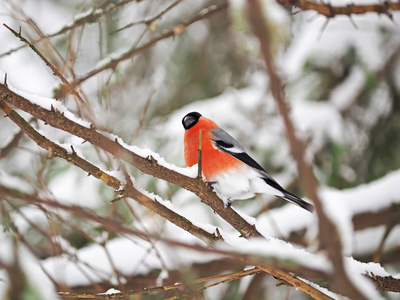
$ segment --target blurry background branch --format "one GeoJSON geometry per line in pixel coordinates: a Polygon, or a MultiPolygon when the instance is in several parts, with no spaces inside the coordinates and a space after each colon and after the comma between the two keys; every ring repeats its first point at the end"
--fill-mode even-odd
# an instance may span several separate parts
{"type": "MultiPolygon", "coordinates": [[[[0,99],[13,105],[52,126],[68,132],[81,138],[125,161],[136,167],[145,173],[170,182],[187,189],[195,193],[218,214],[225,220],[238,230],[244,237],[260,236],[255,227],[249,224],[238,214],[231,208],[225,208],[223,203],[204,183],[192,178],[183,175],[158,164],[156,159],[152,157],[147,158],[141,157],[125,148],[116,141],[111,140],[99,133],[93,128],[87,128],[66,118],[63,114],[56,110],[48,111],[39,106],[32,103],[9,90],[4,86],[0,84],[0,99]]],[[[111,185],[116,189],[120,187],[119,183],[111,185]]],[[[94,170],[93,175],[98,172],[94,170]]],[[[142,202],[147,204],[147,201],[142,202]]]]}
{"type": "Polygon", "coordinates": [[[227,9],[228,4],[225,0],[222,4],[218,5],[214,5],[204,9],[200,13],[189,20],[178,25],[169,30],[166,30],[154,38],[139,46],[135,45],[131,48],[117,57],[111,59],[103,64],[99,67],[79,77],[71,84],[73,87],[78,86],[90,78],[106,70],[111,69],[115,69],[121,62],[131,58],[135,55],[143,51],[148,49],[153,46],[158,42],[162,40],[170,38],[182,33],[191,25],[195,23],[200,20],[207,18],[214,15],[214,14],[227,9]]]}
{"type": "MultiPolygon", "coordinates": [[[[266,269],[267,272],[275,276],[283,275],[281,270],[290,273],[294,273],[309,280],[320,280],[325,281],[329,284],[329,279],[331,275],[305,266],[288,264],[283,260],[276,260],[270,263],[265,263],[265,258],[247,257],[242,255],[214,249],[198,245],[188,245],[177,242],[164,237],[150,236],[121,224],[115,220],[97,215],[90,211],[85,210],[77,206],[68,206],[51,199],[43,199],[34,195],[23,194],[19,192],[0,185],[0,194],[2,198],[15,198],[21,201],[36,205],[45,206],[58,209],[72,214],[73,216],[92,221],[98,223],[107,228],[110,232],[127,235],[125,234],[129,234],[137,236],[143,239],[153,238],[169,243],[174,247],[183,247],[197,250],[226,255],[229,256],[218,261],[209,262],[216,267],[225,265],[227,271],[232,268],[240,270],[243,266],[243,261],[247,264],[259,265],[261,269],[266,269]]],[[[365,275],[373,281],[379,291],[392,291],[396,292],[400,291],[400,280],[395,278],[378,276],[370,274],[365,275]]],[[[202,269],[201,277],[207,277],[214,272],[207,263],[198,265],[199,270],[202,269]]],[[[160,291],[156,288],[153,292],[160,291]]],[[[261,272],[259,269],[254,272],[261,272]]],[[[318,297],[315,299],[323,299],[318,297]]]]}
{"type": "Polygon", "coordinates": [[[386,0],[379,3],[373,4],[361,4],[351,3],[344,6],[339,6],[333,5],[329,3],[320,2],[309,0],[277,0],[278,3],[285,6],[298,8],[301,10],[312,10],[316,12],[329,18],[332,18],[339,15],[345,15],[349,16],[357,14],[364,14],[370,12],[374,12],[380,14],[385,14],[391,17],[392,11],[400,11],[400,3],[395,1],[386,0]]]}
{"type": "MultiPolygon", "coordinates": [[[[100,133],[94,128],[87,128],[67,118],[57,110],[54,109],[50,111],[32,103],[11,91],[3,85],[0,85],[0,99],[13,105],[52,126],[70,133],[79,137],[88,142],[133,165],[145,173],[170,182],[187,189],[195,193],[218,214],[235,228],[245,237],[260,236],[255,227],[248,223],[238,214],[231,208],[225,208],[223,202],[210,190],[206,184],[193,178],[190,178],[170,169],[158,164],[156,159],[152,157],[145,158],[125,148],[119,144],[117,140],[113,141],[100,133]]],[[[71,161],[65,149],[58,147],[46,145],[45,149],[52,150],[58,149],[63,152],[63,156],[67,161],[71,161]]],[[[104,180],[116,190],[122,185],[109,175],[110,180],[104,180]]],[[[103,179],[99,169],[89,170],[85,168],[83,169],[96,177],[103,179]]],[[[3,104],[2,108],[11,118],[10,114],[15,112],[3,104]]],[[[156,203],[149,199],[142,202],[143,204],[156,203]]],[[[29,125],[24,121],[24,127],[20,128],[27,130],[29,125]]],[[[137,199],[138,191],[134,189],[134,198],[137,199]]],[[[59,153],[54,153],[58,156],[62,155],[59,153]]],[[[90,163],[82,161],[85,165],[90,163]]],[[[36,140],[44,139],[39,137],[36,140]]],[[[46,143],[51,143],[48,139],[46,143]]],[[[77,157],[73,152],[73,157],[77,157]]],[[[139,199],[145,196],[141,195],[139,199]]]]}
{"type": "Polygon", "coordinates": [[[311,167],[305,159],[305,148],[296,136],[294,126],[289,114],[287,105],[285,99],[285,94],[282,81],[276,69],[271,44],[272,38],[272,34],[263,14],[264,8],[262,3],[258,0],[248,0],[248,18],[255,35],[259,40],[260,44],[260,49],[263,56],[270,83],[271,91],[277,104],[279,112],[285,125],[286,133],[290,147],[291,154],[296,162],[299,177],[303,187],[304,193],[313,201],[318,218],[319,230],[319,241],[321,250],[326,251],[331,262],[333,269],[332,284],[334,288],[352,299],[367,299],[365,295],[349,278],[346,270],[342,255],[342,245],[339,233],[334,223],[323,209],[323,205],[317,191],[318,187],[311,167]]]}
{"type": "MultiPolygon", "coordinates": [[[[52,33],[46,35],[41,38],[31,42],[34,45],[46,39],[52,38],[66,33],[77,28],[78,27],[86,25],[86,24],[95,22],[103,16],[114,11],[114,10],[122,7],[127,4],[139,1],[137,0],[126,0],[118,3],[105,3],[105,8],[104,6],[97,8],[92,8],[78,17],[75,17],[72,23],[65,26],[56,32],[52,33]]],[[[0,54],[0,58],[11,54],[23,48],[28,46],[28,44],[25,44],[10,50],[4,53],[0,54]]]]}
{"type": "Polygon", "coordinates": [[[101,180],[121,194],[121,197],[128,197],[137,201],[142,205],[178,226],[211,245],[216,241],[220,239],[220,237],[209,233],[191,223],[190,221],[174,212],[158,202],[156,199],[151,199],[142,193],[131,185],[124,185],[119,180],[114,177],[109,175],[87,161],[77,155],[74,149],[72,147],[72,154],[68,153],[65,149],[41,135],[32,127],[17,113],[1,100],[0,101],[0,107],[14,123],[15,123],[34,141],[41,147],[50,152],[55,157],[60,157],[80,168],[89,174],[101,180]]]}
{"type": "Polygon", "coordinates": [[[267,13],[268,32],[261,39],[253,35],[248,25],[258,19],[245,16],[241,1],[212,0],[207,2],[166,0],[161,7],[157,1],[42,1],[0,0],[1,21],[14,29],[37,54],[25,47],[7,30],[0,30],[0,72],[8,73],[9,88],[0,86],[0,97],[6,100],[5,110],[26,120],[22,127],[49,151],[44,151],[8,118],[0,118],[0,296],[20,297],[22,291],[37,299],[55,299],[57,291],[96,294],[115,287],[123,293],[153,287],[164,288],[181,281],[180,289],[160,292],[155,296],[164,298],[181,296],[220,299],[298,299],[334,297],[349,293],[348,285],[342,290],[337,278],[341,276],[342,255],[335,256],[336,272],[331,272],[331,263],[323,251],[318,252],[318,222],[314,216],[266,195],[233,203],[234,209],[224,209],[221,201],[200,182],[169,169],[156,153],[178,166],[183,165],[181,119],[187,112],[196,110],[228,129],[285,188],[299,195],[314,189],[301,188],[298,178],[305,179],[302,166],[296,174],[294,157],[298,155],[310,165],[319,183],[319,196],[329,208],[329,215],[339,226],[342,250],[336,245],[331,248],[357,259],[344,258],[351,266],[346,275],[356,278],[357,288],[368,291],[370,297],[396,297],[383,291],[398,291],[398,278],[390,275],[399,272],[400,250],[398,217],[400,168],[400,105],[398,48],[400,44],[399,14],[394,1],[363,5],[333,1],[329,3],[305,1],[267,1],[256,13],[267,13]],[[233,277],[194,286],[189,283],[247,270],[248,266],[257,266],[265,271],[243,277],[233,277]],[[92,113],[84,116],[82,101],[76,101],[70,90],[53,75],[54,69],[63,76],[88,105],[92,113]],[[259,57],[258,41],[268,37],[271,58],[259,57]],[[292,138],[297,137],[306,144],[293,152],[292,138]],[[334,15],[357,16],[356,28],[346,19],[334,15]],[[138,186],[167,200],[156,200],[138,186]],[[202,247],[195,235],[214,247],[202,247]],[[87,75],[99,71],[77,85],[72,86],[87,75]],[[315,283],[327,289],[319,295],[315,283]],[[270,239],[242,239],[262,235],[270,239]],[[121,141],[133,143],[146,151],[127,145],[121,141]],[[265,63],[273,65],[265,76],[265,63]],[[282,7],[296,7],[291,14],[282,7]],[[314,283],[311,288],[300,277],[314,283]],[[285,131],[293,137],[285,141],[285,131]],[[311,13],[299,12],[311,7],[311,13]],[[291,108],[279,106],[285,101],[291,108]],[[77,116],[92,123],[86,125],[77,116]],[[58,153],[65,159],[53,159],[58,153]],[[120,60],[130,50],[133,54],[120,60]]]}
{"type": "MultiPolygon", "coordinates": [[[[211,235],[190,223],[185,219],[171,211],[156,201],[147,197],[132,186],[124,186],[115,178],[103,172],[99,169],[78,156],[72,147],[72,154],[70,154],[63,148],[57,145],[37,132],[22,118],[4,102],[0,100],[0,107],[12,121],[16,123],[23,131],[41,147],[49,151],[55,156],[63,158],[69,162],[74,164],[95,177],[102,180],[108,185],[121,192],[123,195],[134,199],[140,203],[178,226],[210,244],[219,239],[218,236],[211,235]]],[[[19,108],[25,108],[26,111],[37,117],[42,116],[42,120],[49,124],[84,138],[89,142],[102,140],[104,141],[96,144],[105,145],[112,143],[112,142],[99,134],[95,134],[95,131],[91,128],[86,128],[67,119],[55,109],[46,112],[40,107],[31,103],[8,90],[5,86],[1,86],[2,93],[1,98],[8,102],[19,105],[19,108]],[[78,134],[79,131],[88,132],[85,136],[78,134]],[[56,118],[51,118],[50,114],[54,114],[56,118]],[[62,123],[61,119],[64,119],[64,127],[62,123]],[[78,131],[75,127],[80,127],[78,131]],[[30,111],[27,107],[31,107],[30,111]]],[[[317,299],[324,299],[323,294],[313,288],[306,286],[303,282],[286,272],[270,266],[264,266],[263,270],[301,290],[311,295],[317,299]]],[[[245,224],[248,224],[237,215],[231,213],[231,216],[226,212],[233,209],[223,207],[221,214],[227,221],[247,235],[246,237],[251,237],[252,233],[243,230],[243,225],[236,225],[237,220],[245,224]]],[[[118,151],[112,151],[115,156],[125,160],[128,155],[121,152],[127,152],[123,150],[122,145],[118,151]]],[[[142,171],[149,173],[156,173],[150,168],[155,168],[156,160],[150,159],[152,166],[143,167],[142,171]]],[[[223,202],[218,199],[215,203],[202,199],[205,203],[210,202],[212,208],[220,206],[223,202]]],[[[163,170],[165,180],[171,177],[168,170],[163,170]]],[[[180,181],[181,186],[187,185],[188,178],[180,181]]],[[[142,160],[136,155],[136,160],[128,159],[132,161],[142,160]]],[[[112,146],[103,147],[103,149],[112,149],[112,146]]],[[[254,227],[254,232],[259,235],[254,227]]],[[[133,153],[129,155],[131,157],[133,153]]]]}
{"type": "MultiPolygon", "coordinates": [[[[157,213],[164,218],[211,245],[216,241],[222,238],[218,235],[213,235],[208,233],[194,225],[189,221],[160,204],[156,200],[151,199],[141,193],[131,185],[124,185],[114,177],[102,171],[87,161],[79,157],[72,147],[72,154],[70,154],[63,148],[41,135],[4,102],[0,99],[0,107],[14,123],[15,123],[34,141],[41,147],[51,152],[54,156],[62,158],[75,165],[97,178],[105,182],[106,184],[115,189],[124,197],[128,197],[134,199],[144,206],[157,213]]],[[[28,112],[37,117],[42,116],[42,120],[51,125],[82,137],[78,132],[89,132],[84,136],[87,141],[94,144],[103,145],[114,143],[98,133],[97,135],[92,128],[86,128],[67,119],[55,109],[46,112],[40,107],[7,90],[6,86],[0,86],[3,93],[0,98],[15,105],[19,103],[21,108],[25,108],[28,112]],[[48,116],[52,114],[57,114],[57,127],[55,124],[55,120],[48,116]],[[64,117],[64,126],[60,125],[64,117]],[[98,141],[103,139],[103,143],[98,141]],[[75,129],[80,126],[79,130],[75,129]],[[95,139],[98,143],[94,143],[95,139]],[[29,106],[31,110],[27,109],[29,106]]],[[[202,201],[208,204],[228,222],[242,233],[243,237],[260,236],[256,228],[250,225],[230,208],[225,208],[223,202],[217,198],[211,191],[206,192],[212,195],[217,200],[213,201],[208,201],[206,193],[202,201]],[[250,227],[250,231],[246,231],[246,227],[250,227]],[[222,210],[219,208],[222,204],[222,210]]],[[[264,271],[282,280],[317,299],[325,299],[324,294],[302,282],[294,276],[274,266],[261,266],[264,271]]],[[[162,177],[167,180],[174,175],[168,173],[172,171],[165,168],[159,173],[154,171],[155,168],[161,168],[154,159],[150,158],[151,167],[142,162],[142,172],[157,174],[163,173],[162,177]]],[[[127,154],[125,149],[121,145],[119,151],[111,151],[115,156],[124,160],[129,156],[136,156],[135,160],[129,159],[129,161],[136,162],[143,159],[133,153],[127,154]]],[[[197,182],[195,185],[207,185],[195,179],[181,177],[177,183],[182,186],[190,186],[190,180],[197,182]]],[[[111,149],[114,147],[108,146],[102,148],[105,149],[111,149]]]]}

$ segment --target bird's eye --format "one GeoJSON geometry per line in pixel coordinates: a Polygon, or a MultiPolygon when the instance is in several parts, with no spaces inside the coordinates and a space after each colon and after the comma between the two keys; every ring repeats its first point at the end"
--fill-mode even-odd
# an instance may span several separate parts
{"type": "Polygon", "coordinates": [[[185,129],[185,130],[189,129],[195,125],[196,125],[198,121],[201,116],[202,115],[196,112],[192,112],[188,114],[182,119],[182,123],[185,129]]]}
{"type": "Polygon", "coordinates": [[[192,116],[186,116],[183,121],[184,125],[185,128],[187,129],[191,127],[196,121],[192,116]]]}

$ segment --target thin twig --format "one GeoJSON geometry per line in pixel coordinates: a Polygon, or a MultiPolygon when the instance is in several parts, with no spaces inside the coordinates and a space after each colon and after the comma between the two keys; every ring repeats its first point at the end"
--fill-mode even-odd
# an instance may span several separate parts
{"type": "Polygon", "coordinates": [[[4,23],[3,22],[3,26],[4,26],[23,42],[29,46],[40,58],[52,71],[54,75],[58,77],[66,87],[68,87],[69,91],[80,101],[80,103],[84,104],[86,109],[90,112],[91,108],[87,103],[79,94],[73,87],[69,82],[57,68],[45,57],[44,56],[35,46],[22,36],[21,32],[17,32],[4,23]]]}
{"type": "Polygon", "coordinates": [[[143,51],[148,49],[153,46],[158,42],[165,39],[176,36],[186,30],[189,26],[198,21],[210,17],[216,13],[227,9],[229,3],[225,2],[219,5],[214,5],[207,8],[203,10],[197,15],[188,21],[176,26],[170,30],[166,31],[139,47],[134,46],[122,54],[118,57],[110,59],[110,61],[99,67],[78,78],[73,82],[71,84],[72,87],[79,85],[88,79],[106,70],[111,69],[115,69],[119,63],[126,60],[131,58],[135,55],[143,51]]]}
{"type": "MultiPolygon", "coordinates": [[[[332,279],[333,286],[344,294],[353,299],[367,299],[361,291],[350,279],[345,267],[342,255],[342,248],[341,239],[334,223],[328,217],[323,208],[321,200],[317,192],[317,182],[314,176],[312,168],[305,159],[305,150],[303,145],[296,136],[294,125],[289,115],[289,110],[286,103],[282,81],[276,69],[274,58],[271,47],[271,34],[270,29],[263,13],[264,9],[260,0],[247,0],[247,5],[248,19],[254,34],[258,39],[260,44],[260,48],[265,64],[266,72],[269,76],[271,91],[285,126],[287,138],[290,146],[291,155],[295,159],[300,180],[304,192],[314,203],[318,218],[320,248],[326,250],[333,267],[335,276],[332,279]]],[[[303,292],[308,293],[307,288],[303,292]]]]}
{"type": "Polygon", "coordinates": [[[9,107],[6,103],[0,100],[0,107],[8,116],[16,124],[35,142],[44,149],[49,151],[55,156],[60,157],[77,166],[90,174],[106,183],[109,186],[116,190],[120,190],[122,186],[124,187],[123,192],[129,197],[135,200],[144,206],[160,215],[179,227],[191,233],[206,242],[211,244],[216,240],[215,236],[196,226],[188,220],[156,201],[147,197],[132,186],[124,186],[119,180],[114,177],[109,175],[87,161],[81,158],[74,152],[70,154],[63,148],[48,139],[39,133],[16,112],[9,107]]]}
{"type": "Polygon", "coordinates": [[[199,132],[198,149],[198,171],[197,178],[201,180],[202,180],[202,131],[200,128],[199,132]]]}
{"type": "MultiPolygon", "coordinates": [[[[54,110],[50,111],[30,102],[24,98],[7,89],[0,83],[0,98],[52,126],[79,137],[104,150],[110,154],[131,164],[143,172],[179,186],[191,191],[200,197],[204,203],[208,205],[226,221],[239,231],[243,237],[248,238],[255,236],[262,236],[255,227],[247,222],[235,211],[229,207],[226,208],[220,198],[207,187],[204,183],[158,164],[154,158],[150,157],[143,157],[125,148],[116,141],[111,140],[92,127],[88,128],[77,123],[67,118],[59,112],[54,110]]],[[[147,200],[143,199],[145,204],[147,200]]]]}
{"type": "Polygon", "coordinates": [[[139,117],[139,123],[132,136],[131,143],[136,139],[144,125],[144,120],[146,116],[148,110],[150,106],[150,103],[156,91],[155,89],[151,89],[148,96],[145,104],[141,113],[139,117]]]}
{"type": "MultiPolygon", "coordinates": [[[[217,285],[242,278],[246,276],[250,276],[261,272],[263,271],[257,268],[251,268],[253,269],[231,273],[207,277],[198,279],[190,282],[182,283],[178,283],[171,285],[161,286],[128,291],[124,292],[109,294],[106,296],[109,298],[121,298],[127,296],[142,294],[175,290],[180,288],[198,284],[210,281],[219,279],[226,278],[213,284],[203,287],[190,293],[186,295],[181,295],[169,298],[170,300],[175,299],[179,299],[183,297],[187,296],[193,293],[201,291],[213,286],[217,285]]],[[[57,294],[63,298],[83,298],[87,299],[104,298],[106,294],[102,293],[88,294],[68,293],[65,293],[61,292],[57,294]]]]}
{"type": "MultiPolygon", "coordinates": [[[[229,282],[240,279],[247,276],[252,275],[259,274],[257,273],[263,272],[258,268],[254,268],[250,270],[233,273],[234,276],[216,282],[199,288],[188,293],[184,294],[182,294],[165,299],[168,300],[173,300],[180,299],[184,297],[188,297],[212,287],[229,282]]],[[[215,276],[217,278],[213,278],[208,280],[207,281],[218,278],[219,277],[215,276]]]]}
{"type": "MultiPolygon", "coordinates": [[[[10,153],[15,150],[24,134],[25,133],[21,130],[19,130],[14,136],[9,143],[2,148],[0,148],[0,160],[2,159],[10,153]]],[[[28,122],[29,123],[31,120],[28,121],[28,122]]]]}
{"type": "Polygon", "coordinates": [[[386,226],[386,229],[384,234],[378,247],[373,255],[373,262],[380,263],[381,258],[384,247],[384,245],[387,239],[394,228],[394,227],[399,224],[396,222],[392,222],[386,226]]]}
{"type": "MultiPolygon", "coordinates": [[[[236,262],[241,262],[247,265],[254,265],[267,270],[268,268],[268,273],[279,278],[279,268],[286,270],[287,274],[297,274],[303,278],[317,278],[322,281],[331,281],[331,274],[321,270],[312,269],[305,265],[289,263],[284,258],[281,262],[278,257],[264,256],[250,256],[242,254],[236,252],[232,252],[216,249],[198,244],[188,244],[152,234],[148,235],[111,219],[102,217],[90,211],[84,209],[80,207],[68,205],[53,201],[40,198],[36,195],[22,193],[0,185],[0,200],[5,196],[15,198],[30,204],[41,205],[60,210],[88,221],[92,221],[101,224],[110,231],[117,232],[121,235],[134,236],[147,240],[154,237],[168,244],[172,247],[180,247],[186,249],[194,250],[203,253],[212,253],[226,256],[236,262]]],[[[378,291],[389,291],[400,292],[400,280],[390,277],[372,276],[366,276],[373,281],[378,291]]],[[[223,262],[224,266],[227,263],[223,262]]]]}
{"type": "Polygon", "coordinates": [[[134,26],[141,24],[144,24],[149,27],[152,28],[155,21],[162,18],[161,17],[184,0],[176,0],[168,6],[163,10],[153,17],[143,20],[135,22],[132,22],[120,28],[110,34],[114,34],[121,31],[131,27],[134,26]]]}
{"type": "MultiPolygon", "coordinates": [[[[115,4],[113,3],[106,8],[102,9],[92,9],[90,13],[83,16],[79,18],[75,18],[71,24],[65,26],[56,32],[49,34],[38,39],[32,42],[32,44],[36,44],[44,40],[58,36],[63,34],[78,27],[82,26],[88,23],[93,23],[99,20],[103,16],[123,6],[132,2],[139,2],[142,0],[126,0],[115,4]]],[[[15,52],[28,46],[27,43],[16,48],[10,50],[4,53],[0,54],[0,58],[11,54],[15,52]]]]}

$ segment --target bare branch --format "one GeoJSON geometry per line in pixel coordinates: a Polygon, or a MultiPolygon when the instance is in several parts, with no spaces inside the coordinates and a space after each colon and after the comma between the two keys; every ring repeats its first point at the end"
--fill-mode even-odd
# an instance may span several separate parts
{"type": "Polygon", "coordinates": [[[112,34],[126,29],[136,25],[143,24],[150,27],[151,28],[156,20],[161,19],[164,14],[165,14],[180,3],[183,0],[177,0],[173,2],[168,6],[153,17],[149,18],[147,18],[144,20],[130,23],[120,28],[114,32],[112,32],[112,34]]]}
{"type": "MultiPolygon", "coordinates": [[[[392,52],[387,55],[385,61],[379,69],[374,72],[374,77],[378,81],[382,81],[384,77],[387,73],[393,66],[400,57],[400,44],[398,44],[393,48],[392,52]]],[[[370,88],[366,82],[362,88],[358,92],[346,105],[340,108],[340,113],[346,118],[350,113],[352,108],[356,107],[363,99],[368,93],[370,88]]]]}
{"type": "MultiPolygon", "coordinates": [[[[123,6],[132,2],[139,2],[142,0],[125,0],[115,4],[113,3],[106,8],[98,9],[93,9],[86,14],[74,19],[72,23],[65,26],[56,32],[47,35],[43,37],[32,42],[33,46],[34,45],[44,40],[55,37],[61,35],[86,24],[95,22],[99,20],[103,16],[123,6]]],[[[15,52],[28,46],[28,44],[25,44],[1,54],[0,53],[0,58],[11,54],[15,52]]]]}
{"type": "MultiPolygon", "coordinates": [[[[30,102],[22,97],[16,94],[2,85],[0,85],[0,99],[13,105],[39,119],[53,127],[63,130],[81,138],[119,158],[131,164],[140,170],[145,173],[167,181],[191,191],[200,197],[204,203],[208,205],[226,221],[239,231],[243,237],[261,236],[254,226],[248,223],[237,213],[231,208],[225,208],[223,202],[203,182],[183,175],[158,164],[154,158],[144,158],[130,151],[122,146],[117,142],[111,140],[95,130],[94,128],[88,128],[81,125],[70,120],[60,113],[54,110],[50,111],[30,102]]],[[[120,188],[116,186],[115,189],[120,188]]]]}
{"type": "Polygon", "coordinates": [[[88,79],[106,70],[116,68],[119,63],[126,60],[131,58],[135,55],[141,52],[150,48],[160,41],[168,38],[173,37],[181,33],[187,29],[187,27],[200,20],[205,19],[219,12],[224,10],[228,8],[228,4],[229,3],[225,2],[219,5],[214,5],[207,8],[202,11],[197,15],[188,21],[176,26],[170,30],[165,31],[161,34],[141,46],[137,47],[135,45],[130,49],[125,52],[118,57],[112,59],[108,62],[101,66],[76,79],[75,81],[71,83],[72,87],[79,85],[88,79]]]}
{"type": "Polygon", "coordinates": [[[338,15],[345,15],[350,16],[356,14],[364,14],[368,12],[374,12],[380,14],[387,14],[391,19],[391,11],[400,11],[400,3],[398,0],[397,2],[385,0],[375,4],[350,4],[343,6],[332,6],[331,4],[324,2],[319,2],[307,0],[277,0],[278,3],[285,6],[293,6],[298,8],[302,10],[312,10],[317,12],[322,15],[326,16],[328,18],[332,18],[338,15]]]}
{"type": "Polygon", "coordinates": [[[277,72],[272,51],[270,46],[271,34],[270,30],[263,14],[264,9],[260,0],[247,0],[248,15],[248,19],[254,33],[260,43],[260,49],[264,59],[266,69],[270,82],[271,92],[278,107],[279,112],[283,119],[292,157],[295,159],[300,180],[302,184],[305,194],[313,201],[319,220],[319,237],[320,247],[327,251],[328,255],[333,267],[335,275],[332,279],[334,288],[353,299],[365,299],[364,295],[352,282],[348,277],[344,264],[342,256],[342,248],[340,236],[333,222],[328,218],[323,209],[322,204],[317,192],[317,184],[311,166],[305,161],[305,152],[304,147],[295,135],[295,131],[293,123],[289,116],[289,111],[285,99],[282,81],[277,72]]]}
{"type": "MultiPolygon", "coordinates": [[[[141,157],[129,151],[116,142],[111,141],[93,129],[84,127],[73,122],[54,110],[48,111],[24,99],[8,90],[5,90],[5,86],[0,85],[0,98],[19,107],[21,109],[25,109],[34,116],[40,118],[47,123],[57,128],[63,129],[73,134],[81,137],[95,145],[97,145],[116,156],[136,166],[141,166],[141,170],[145,172],[179,185],[188,187],[188,189],[198,194],[202,199],[202,201],[209,205],[245,237],[260,236],[255,227],[246,222],[233,210],[229,207],[225,208],[223,202],[213,193],[208,188],[204,183],[196,179],[186,177],[180,174],[159,165],[153,158],[147,159],[141,157]]],[[[76,165],[97,178],[102,180],[115,189],[120,189],[121,183],[115,178],[103,172],[99,169],[76,155],[76,153],[68,154],[66,150],[57,145],[38,133],[4,102],[0,100],[0,108],[40,146],[45,149],[52,152],[55,156],[59,156],[76,165]]],[[[204,232],[183,218],[158,203],[157,201],[150,199],[132,187],[128,186],[124,186],[124,195],[133,199],[180,227],[198,237],[210,243],[219,238],[219,237],[204,232]]],[[[310,287],[293,276],[278,268],[272,267],[264,267],[265,271],[285,281],[306,293],[310,294],[310,287]]]]}
{"type": "Polygon", "coordinates": [[[61,81],[69,90],[84,107],[87,111],[86,116],[91,116],[92,112],[92,109],[88,104],[81,96],[72,86],[69,82],[59,70],[40,52],[35,46],[22,36],[21,32],[17,32],[4,23],[3,26],[4,26],[23,42],[29,46],[40,58],[46,65],[48,67],[52,70],[53,74],[58,77],[61,81]]]}
{"type": "Polygon", "coordinates": [[[119,191],[123,186],[123,194],[135,200],[150,210],[155,212],[172,223],[185,230],[191,233],[209,244],[211,244],[219,238],[211,234],[196,226],[185,218],[179,215],[158,202],[154,199],[151,199],[136,189],[132,186],[123,185],[119,180],[114,177],[109,175],[87,161],[81,158],[74,152],[70,154],[63,148],[59,146],[40,134],[31,126],[17,113],[6,104],[0,100],[0,107],[8,116],[16,124],[34,141],[42,148],[49,151],[55,156],[60,157],[73,164],[92,175],[96,178],[101,180],[114,189],[119,191]]]}

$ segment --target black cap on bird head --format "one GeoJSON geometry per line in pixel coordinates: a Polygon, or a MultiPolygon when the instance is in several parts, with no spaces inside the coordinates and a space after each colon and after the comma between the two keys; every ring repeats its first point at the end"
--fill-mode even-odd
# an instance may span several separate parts
{"type": "Polygon", "coordinates": [[[196,123],[197,125],[198,119],[202,116],[200,113],[196,112],[190,112],[192,113],[188,113],[182,120],[183,128],[184,126],[185,130],[189,129],[195,125],[196,123]]]}

